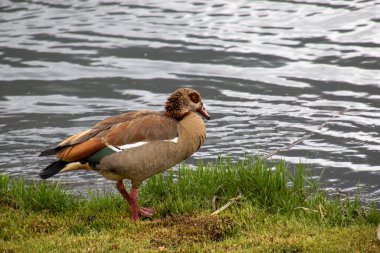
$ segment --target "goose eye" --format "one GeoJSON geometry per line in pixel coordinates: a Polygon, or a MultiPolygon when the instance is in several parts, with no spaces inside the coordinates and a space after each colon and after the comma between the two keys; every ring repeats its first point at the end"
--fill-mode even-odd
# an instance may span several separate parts
{"type": "Polygon", "coordinates": [[[198,95],[196,94],[190,94],[190,96],[189,96],[191,101],[195,103],[198,103],[199,101],[200,100],[198,95]]]}

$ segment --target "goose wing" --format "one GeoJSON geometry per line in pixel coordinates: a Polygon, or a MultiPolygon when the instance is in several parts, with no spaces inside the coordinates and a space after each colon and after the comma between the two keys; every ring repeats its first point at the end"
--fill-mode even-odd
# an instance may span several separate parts
{"type": "Polygon", "coordinates": [[[98,123],[92,128],[74,135],[59,143],[56,147],[45,150],[41,152],[40,156],[50,155],[54,155],[60,160],[71,162],[84,160],[93,154],[98,152],[107,147],[121,148],[126,145],[132,145],[141,142],[147,142],[155,140],[171,140],[178,137],[178,121],[166,116],[162,113],[156,112],[145,111],[143,112],[132,112],[116,116],[110,117],[98,123]]]}

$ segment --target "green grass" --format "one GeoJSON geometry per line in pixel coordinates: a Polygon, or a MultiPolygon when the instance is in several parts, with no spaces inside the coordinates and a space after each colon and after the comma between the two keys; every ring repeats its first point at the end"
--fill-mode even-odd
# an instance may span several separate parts
{"type": "Polygon", "coordinates": [[[215,195],[220,205],[224,204],[231,198],[242,195],[243,203],[262,209],[270,213],[276,213],[287,215],[307,216],[318,221],[335,225],[345,225],[366,222],[377,224],[380,220],[379,212],[373,207],[366,210],[360,203],[358,194],[353,200],[336,198],[328,198],[325,191],[321,189],[318,181],[311,176],[310,171],[304,170],[302,163],[295,168],[291,168],[283,161],[269,165],[263,160],[248,158],[239,160],[228,158],[219,158],[214,163],[205,165],[201,163],[194,169],[186,165],[182,165],[177,172],[169,171],[167,176],[157,175],[149,179],[141,189],[141,204],[155,207],[161,215],[184,214],[191,214],[200,210],[205,211],[211,211],[211,201],[215,195]]]}
{"type": "Polygon", "coordinates": [[[147,219],[136,223],[131,221],[127,203],[117,193],[109,192],[93,193],[87,198],[75,197],[65,192],[59,184],[51,184],[44,182],[26,182],[22,179],[15,179],[0,175],[0,252],[157,252],[161,251],[172,252],[227,252],[353,252],[380,252],[380,247],[375,236],[376,225],[380,222],[380,212],[374,207],[364,207],[359,200],[359,196],[344,199],[328,197],[320,185],[301,164],[295,167],[290,167],[284,161],[268,164],[263,160],[247,158],[241,159],[219,158],[213,163],[205,165],[201,163],[195,168],[182,164],[177,172],[170,171],[164,175],[156,175],[145,182],[140,191],[139,205],[153,207],[157,212],[152,220],[147,219]],[[217,209],[239,194],[242,199],[219,214],[212,217],[212,201],[217,209]]]}
{"type": "Polygon", "coordinates": [[[42,181],[37,183],[32,183],[27,185],[23,178],[16,179],[12,179],[7,176],[0,176],[0,203],[7,204],[20,209],[26,209],[38,212],[39,211],[45,210],[53,212],[61,212],[74,207],[76,203],[74,197],[66,193],[59,184],[50,184],[46,181],[42,181]]]}

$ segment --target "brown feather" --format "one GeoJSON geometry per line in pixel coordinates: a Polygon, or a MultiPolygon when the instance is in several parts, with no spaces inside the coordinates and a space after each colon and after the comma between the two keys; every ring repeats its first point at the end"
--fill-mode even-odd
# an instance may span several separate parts
{"type": "Polygon", "coordinates": [[[64,154],[71,151],[72,146],[85,142],[93,138],[101,139],[103,137],[107,135],[109,129],[116,125],[120,123],[127,122],[135,119],[141,117],[148,115],[163,115],[163,112],[149,111],[140,111],[138,112],[130,112],[119,115],[109,117],[103,120],[98,123],[92,128],[82,132],[76,134],[66,139],[60,143],[56,146],[52,148],[47,149],[41,152],[40,156],[53,155],[59,153],[58,157],[70,157],[64,154]]]}
{"type": "Polygon", "coordinates": [[[100,139],[91,139],[84,142],[71,146],[66,147],[59,151],[55,154],[58,159],[68,162],[72,162],[79,161],[89,156],[105,147],[106,147],[101,141],[100,139]]]}
{"type": "Polygon", "coordinates": [[[64,146],[73,145],[79,138],[80,140],[80,137],[86,136],[86,138],[88,134],[91,130],[92,129],[88,129],[88,130],[75,134],[69,137],[57,145],[58,146],[64,146]]]}
{"type": "Polygon", "coordinates": [[[145,111],[140,112],[131,112],[107,118],[96,125],[91,129],[76,134],[66,139],[54,148],[42,152],[43,155],[49,155],[54,154],[58,159],[70,162],[80,161],[100,150],[108,145],[119,146],[143,141],[164,140],[169,140],[177,137],[177,127],[178,121],[166,116],[161,112],[145,111]]]}
{"type": "Polygon", "coordinates": [[[134,120],[118,124],[114,126],[108,131],[103,133],[107,134],[103,138],[103,142],[109,145],[119,146],[127,144],[130,144],[142,141],[146,141],[147,142],[157,140],[170,140],[178,136],[177,129],[178,121],[166,116],[162,115],[149,115],[134,119],[134,120]]]}

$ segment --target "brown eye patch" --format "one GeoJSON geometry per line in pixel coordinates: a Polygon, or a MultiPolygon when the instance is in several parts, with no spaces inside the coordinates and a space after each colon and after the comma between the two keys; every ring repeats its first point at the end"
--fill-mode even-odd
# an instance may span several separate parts
{"type": "Polygon", "coordinates": [[[200,98],[199,94],[195,93],[193,93],[189,94],[189,96],[190,100],[194,103],[196,103],[200,102],[200,98]]]}

